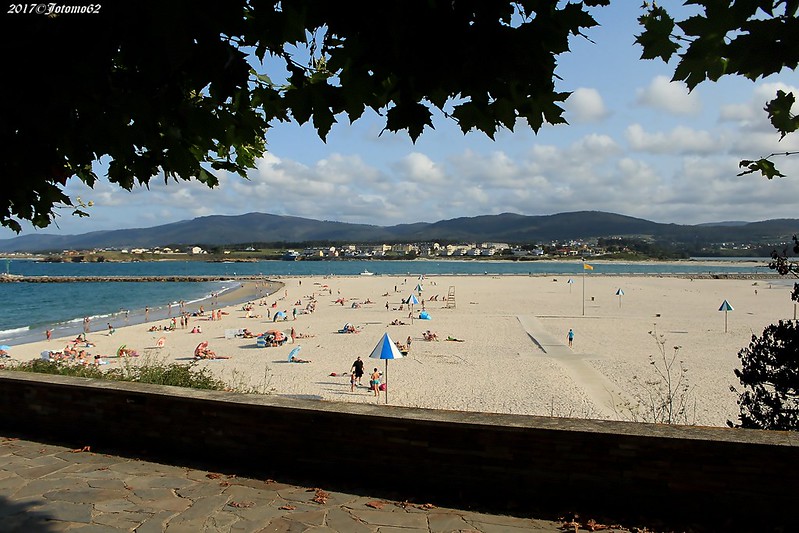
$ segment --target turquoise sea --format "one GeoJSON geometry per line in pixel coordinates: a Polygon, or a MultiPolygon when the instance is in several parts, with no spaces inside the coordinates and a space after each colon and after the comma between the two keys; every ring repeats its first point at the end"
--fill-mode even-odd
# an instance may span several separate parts
{"type": "MultiPolygon", "coordinates": [[[[216,282],[140,282],[0,283],[0,343],[10,345],[44,339],[44,330],[53,328],[55,337],[81,331],[83,317],[92,317],[93,331],[105,327],[106,322],[124,326],[127,312],[129,323],[142,322],[145,307],[149,305],[151,320],[166,316],[168,304],[184,300],[190,307],[213,294],[224,292],[238,285],[236,280],[216,282]]],[[[148,276],[171,275],[216,275],[220,276],[261,275],[266,277],[315,275],[352,276],[368,270],[376,275],[578,275],[582,274],[582,264],[577,261],[499,261],[455,260],[435,261],[427,260],[405,261],[264,261],[252,263],[217,263],[194,261],[133,262],[129,263],[47,263],[29,260],[0,261],[0,270],[27,276],[148,276]]],[[[744,262],[716,261],[687,261],[676,263],[598,263],[591,274],[696,274],[719,273],[758,274],[769,272],[766,258],[744,262]]]]}

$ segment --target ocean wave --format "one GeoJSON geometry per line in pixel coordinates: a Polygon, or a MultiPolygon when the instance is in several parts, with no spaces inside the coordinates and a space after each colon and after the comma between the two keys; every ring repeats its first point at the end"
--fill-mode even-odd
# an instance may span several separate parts
{"type": "Polygon", "coordinates": [[[25,326],[25,327],[9,329],[7,330],[0,330],[0,338],[4,338],[25,333],[31,330],[29,326],[25,326]]]}

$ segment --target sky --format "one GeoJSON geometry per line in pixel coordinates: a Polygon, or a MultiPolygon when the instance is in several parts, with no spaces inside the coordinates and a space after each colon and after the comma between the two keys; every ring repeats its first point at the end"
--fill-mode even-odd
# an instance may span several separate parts
{"type": "MultiPolygon", "coordinates": [[[[570,52],[559,57],[557,90],[572,92],[565,105],[567,125],[545,126],[536,134],[523,122],[512,132],[504,130],[492,140],[481,133],[462,134],[458,125],[442,116],[434,117],[434,130],[427,129],[415,144],[406,133],[380,133],[384,123],[380,117],[368,114],[351,126],[342,116],[323,143],[310,125],[277,124],[267,133],[267,152],[247,178],[221,174],[219,187],[212,189],[195,182],[165,183],[155,176],[149,186],[128,192],[102,179],[91,190],[76,179],[68,181],[67,195],[93,202],[88,219],[71,216],[69,209],[60,209],[54,224],[40,231],[24,224],[23,233],[77,234],[100,230],[149,227],[208,215],[234,215],[257,212],[382,226],[512,212],[531,216],[586,210],[611,212],[663,223],[692,224],[723,221],[754,221],[778,218],[799,218],[794,207],[799,196],[799,156],[774,160],[787,178],[769,180],[754,174],[739,176],[738,161],[799,149],[799,133],[781,140],[769,123],[762,106],[781,89],[799,94],[799,73],[788,71],[755,82],[733,77],[702,84],[689,94],[685,84],[669,82],[675,65],[640,60],[641,49],[634,44],[641,2],[623,0],[593,11],[600,26],[586,32],[593,42],[575,37],[570,52]]],[[[663,1],[664,8],[676,10],[680,2],[663,1]]],[[[1,229],[0,239],[16,236],[11,230],[1,229]]]]}

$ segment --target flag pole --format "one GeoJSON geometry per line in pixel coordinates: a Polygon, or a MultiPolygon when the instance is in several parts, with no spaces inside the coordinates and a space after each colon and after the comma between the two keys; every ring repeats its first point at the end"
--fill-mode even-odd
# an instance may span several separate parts
{"type": "Polygon", "coordinates": [[[585,316],[585,279],[586,273],[585,275],[586,267],[585,269],[585,264],[583,261],[582,286],[582,316],[585,316]]]}

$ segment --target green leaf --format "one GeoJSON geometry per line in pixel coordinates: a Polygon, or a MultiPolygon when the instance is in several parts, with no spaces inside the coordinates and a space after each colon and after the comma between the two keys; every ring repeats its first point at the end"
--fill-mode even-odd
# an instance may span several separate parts
{"type": "Polygon", "coordinates": [[[781,133],[781,140],[789,133],[795,132],[799,127],[799,117],[792,115],[791,109],[795,102],[795,98],[793,93],[787,93],[778,89],[776,98],[767,103],[765,107],[772,125],[781,133]]]}
{"type": "Polygon", "coordinates": [[[769,179],[772,179],[776,177],[784,177],[786,176],[777,170],[773,162],[765,158],[753,161],[751,160],[742,160],[739,164],[739,168],[746,168],[747,170],[740,172],[738,176],[759,172],[765,177],[769,179]]]}
{"type": "Polygon", "coordinates": [[[217,177],[211,173],[202,168],[200,168],[197,176],[197,180],[206,184],[210,188],[217,186],[219,182],[217,177]]]}
{"type": "Polygon", "coordinates": [[[674,32],[675,22],[673,18],[661,7],[653,6],[643,15],[638,19],[640,24],[645,29],[642,33],[636,37],[635,42],[643,47],[643,51],[640,59],[650,59],[661,58],[665,63],[669,61],[673,54],[679,50],[680,46],[672,40],[672,33],[674,32]]]}

